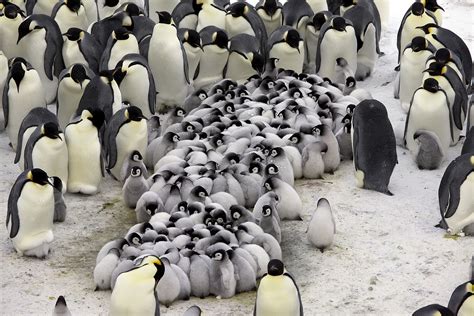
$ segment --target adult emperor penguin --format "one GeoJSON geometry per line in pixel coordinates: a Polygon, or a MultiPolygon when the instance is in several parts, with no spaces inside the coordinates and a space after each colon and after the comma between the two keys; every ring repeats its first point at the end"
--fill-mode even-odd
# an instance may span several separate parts
{"type": "Polygon", "coordinates": [[[19,52],[18,47],[16,42],[18,38],[18,28],[20,24],[21,24],[25,17],[24,12],[17,6],[13,4],[9,4],[4,7],[3,12],[0,16],[0,34],[3,34],[0,38],[0,51],[4,51],[3,52],[8,59],[13,58],[19,56],[19,52]]]}
{"type": "Polygon", "coordinates": [[[199,34],[202,40],[203,54],[201,57],[194,79],[194,89],[207,88],[223,79],[224,71],[229,56],[228,43],[228,37],[225,31],[213,26],[209,26],[202,29],[199,34]]]}
{"type": "Polygon", "coordinates": [[[196,2],[190,1],[180,1],[172,12],[172,16],[173,20],[178,28],[179,29],[191,29],[195,30],[197,25],[198,18],[198,14],[200,7],[196,2]]]}
{"type": "Polygon", "coordinates": [[[57,122],[48,122],[36,128],[29,138],[24,151],[24,170],[35,168],[40,168],[46,172],[51,176],[56,176],[60,178],[63,183],[63,191],[67,191],[68,173],[68,150],[64,135],[60,129],[57,122]]]}
{"type": "Polygon", "coordinates": [[[46,107],[45,97],[42,82],[38,73],[31,65],[21,58],[17,58],[12,64],[4,87],[2,100],[5,126],[13,150],[16,150],[17,145],[18,133],[23,118],[33,109],[37,107],[46,107]]]}
{"type": "Polygon", "coordinates": [[[175,107],[183,104],[188,92],[189,84],[187,58],[183,46],[177,35],[177,30],[173,22],[170,14],[166,12],[159,12],[159,21],[155,26],[150,41],[148,51],[148,61],[155,81],[157,85],[156,111],[160,113],[167,112],[169,108],[175,107]]]}
{"type": "Polygon", "coordinates": [[[188,77],[192,83],[194,76],[203,52],[201,40],[199,33],[193,29],[181,28],[178,31],[178,36],[184,48],[186,55],[188,66],[188,77]]]}
{"type": "Polygon", "coordinates": [[[450,234],[455,235],[462,234],[465,227],[474,223],[474,199],[472,193],[474,189],[474,155],[470,153],[460,156],[450,163],[445,172],[441,180],[438,192],[439,202],[442,219],[438,226],[447,230],[450,234]]]}
{"type": "Polygon", "coordinates": [[[264,65],[264,58],[259,52],[259,45],[258,41],[254,36],[246,34],[239,34],[231,38],[230,42],[229,53],[225,75],[225,77],[234,80],[238,83],[243,83],[252,76],[257,75],[262,73],[264,65]]]}
{"type": "Polygon", "coordinates": [[[256,11],[264,23],[268,38],[273,32],[283,24],[283,20],[282,5],[279,0],[260,0],[255,6],[256,11]]]}
{"type": "Polygon", "coordinates": [[[315,14],[311,20],[307,24],[305,43],[305,62],[304,69],[306,73],[315,73],[316,69],[316,57],[318,48],[318,44],[321,28],[332,15],[332,13],[328,11],[322,11],[315,14]]]}
{"type": "Polygon", "coordinates": [[[427,11],[432,13],[435,17],[438,25],[442,26],[443,19],[442,12],[440,11],[445,11],[437,2],[437,0],[416,0],[416,2],[418,2],[422,3],[427,11]]]}
{"type": "Polygon", "coordinates": [[[147,256],[143,258],[141,256],[135,260],[136,266],[130,270],[119,275],[116,281],[111,297],[110,315],[125,315],[129,314],[142,315],[160,315],[159,308],[159,302],[158,297],[159,293],[156,292],[156,287],[165,271],[164,265],[160,259],[154,256],[147,256]]]}
{"type": "Polygon", "coordinates": [[[278,58],[278,67],[285,69],[292,70],[298,73],[301,73],[303,69],[304,59],[304,42],[297,30],[287,25],[283,25],[273,32],[268,41],[268,48],[269,58],[278,58]]]}
{"type": "Polygon", "coordinates": [[[441,305],[437,304],[432,304],[425,306],[413,312],[412,316],[428,316],[432,315],[447,316],[454,316],[454,314],[447,308],[441,305]]]}
{"type": "Polygon", "coordinates": [[[85,89],[94,75],[93,75],[92,71],[82,64],[74,64],[62,71],[59,77],[56,106],[56,112],[60,126],[63,130],[74,116],[74,114],[84,93],[85,89]]]}
{"type": "Polygon", "coordinates": [[[285,269],[283,262],[277,259],[273,259],[269,261],[267,268],[267,272],[263,277],[260,282],[257,292],[254,310],[254,316],[285,315],[294,315],[303,316],[303,308],[299,289],[294,279],[285,269]]]}
{"type": "Polygon", "coordinates": [[[343,58],[347,63],[348,68],[352,73],[356,73],[357,67],[357,39],[354,27],[353,27],[351,22],[339,16],[336,16],[327,21],[322,27],[320,32],[316,57],[316,71],[321,77],[330,79],[331,81],[335,82],[336,76],[336,68],[338,58],[343,58]]]}
{"type": "Polygon", "coordinates": [[[53,241],[54,237],[52,230],[53,226],[54,206],[54,199],[53,188],[46,172],[40,169],[33,169],[31,170],[26,170],[19,175],[12,188],[8,200],[8,204],[6,224],[9,235],[15,249],[20,255],[35,256],[39,258],[43,258],[47,256],[49,252],[49,244],[53,241]]]}
{"type": "Polygon", "coordinates": [[[131,105],[129,108],[125,108],[120,110],[115,114],[107,125],[104,138],[104,145],[106,153],[107,169],[116,179],[120,179],[120,174],[123,162],[134,150],[144,153],[146,152],[147,144],[147,128],[146,119],[139,108],[131,105]]]}
{"type": "Polygon", "coordinates": [[[336,229],[334,217],[332,213],[331,207],[327,199],[322,198],[318,200],[316,209],[313,214],[307,230],[307,235],[308,241],[322,252],[327,248],[331,246],[333,242],[336,229]]]}
{"type": "Polygon", "coordinates": [[[104,174],[103,163],[103,156],[101,142],[100,131],[105,119],[103,112],[97,109],[87,109],[82,112],[79,120],[71,123],[66,127],[65,132],[66,141],[68,146],[68,170],[69,174],[67,186],[70,193],[94,194],[98,192],[100,183],[104,174]]]}
{"type": "Polygon", "coordinates": [[[434,15],[430,12],[426,11],[423,4],[419,2],[415,2],[407,12],[403,18],[398,31],[397,38],[397,47],[399,54],[398,60],[400,58],[401,54],[406,46],[410,43],[413,38],[419,36],[424,36],[424,32],[417,27],[423,26],[430,23],[436,23],[436,19],[434,15]]]}
{"type": "Polygon", "coordinates": [[[453,292],[450,299],[448,304],[448,308],[454,313],[459,316],[466,316],[471,315],[474,311],[474,277],[471,275],[471,280],[464,283],[458,286],[453,292]]]}
{"type": "Polygon", "coordinates": [[[19,54],[30,62],[33,67],[37,70],[43,84],[46,97],[46,102],[49,104],[55,101],[58,82],[58,77],[61,71],[65,68],[61,52],[63,44],[63,40],[59,28],[54,20],[48,16],[33,14],[24,20],[18,28],[18,38],[17,43],[19,46],[19,54]]]}
{"type": "Polygon", "coordinates": [[[311,18],[315,14],[306,0],[288,0],[283,6],[282,12],[283,14],[283,25],[287,25],[292,27],[298,31],[301,38],[305,38],[306,29],[306,25],[311,18]]]}
{"type": "Polygon", "coordinates": [[[102,53],[100,61],[99,70],[108,70],[115,69],[117,64],[125,55],[132,54],[139,54],[139,49],[138,42],[135,36],[128,30],[125,28],[121,27],[115,30],[114,30],[109,38],[106,46],[102,53]]]}
{"type": "Polygon", "coordinates": [[[145,116],[150,117],[155,113],[156,89],[155,82],[148,63],[144,57],[138,54],[126,54],[117,65],[114,73],[114,77],[120,89],[123,102],[127,102],[140,108],[142,112],[145,116]]]}
{"type": "Polygon", "coordinates": [[[76,63],[81,63],[88,66],[94,73],[98,73],[100,57],[102,52],[99,44],[94,37],[82,29],[76,28],[69,28],[66,33],[63,34],[65,37],[62,49],[62,54],[66,68],[76,63]]]}
{"type": "Polygon", "coordinates": [[[84,5],[81,0],[61,0],[63,1],[57,2],[52,11],[51,16],[57,23],[61,33],[65,33],[69,29],[72,27],[83,29],[87,29],[88,27],[93,21],[89,21],[89,18],[87,14],[86,9],[84,5]]]}
{"type": "Polygon", "coordinates": [[[267,42],[268,38],[265,26],[255,9],[250,4],[242,2],[237,2],[232,4],[227,8],[226,21],[226,27],[225,29],[229,38],[231,38],[239,34],[248,34],[256,37],[260,44],[259,52],[264,56],[266,55],[267,42]]]}
{"type": "Polygon", "coordinates": [[[423,73],[427,59],[435,52],[435,48],[423,37],[418,36],[413,38],[410,45],[407,46],[402,52],[400,60],[400,71],[398,79],[395,84],[396,85],[395,90],[398,95],[402,109],[407,112],[412,98],[415,91],[423,82],[423,73]]]}
{"type": "Polygon", "coordinates": [[[389,181],[397,160],[395,135],[384,105],[376,100],[364,100],[355,108],[352,123],[352,139],[354,158],[355,174],[358,187],[362,187],[366,189],[378,191],[389,195],[393,195],[388,189],[389,181]]]}
{"type": "Polygon", "coordinates": [[[225,29],[226,20],[225,16],[226,12],[224,8],[216,3],[215,0],[191,0],[194,9],[198,17],[196,29],[199,32],[206,27],[213,26],[221,29],[225,29]]]}

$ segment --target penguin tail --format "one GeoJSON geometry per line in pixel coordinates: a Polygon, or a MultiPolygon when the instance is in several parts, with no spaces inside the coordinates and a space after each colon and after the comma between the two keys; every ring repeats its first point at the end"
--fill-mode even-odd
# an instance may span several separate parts
{"type": "Polygon", "coordinates": [[[388,190],[384,193],[389,196],[393,196],[394,194],[388,190]]]}

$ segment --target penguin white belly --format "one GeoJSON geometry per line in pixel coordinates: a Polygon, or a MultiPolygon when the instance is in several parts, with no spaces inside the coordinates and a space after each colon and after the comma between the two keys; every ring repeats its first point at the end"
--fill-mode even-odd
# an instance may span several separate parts
{"type": "Polygon", "coordinates": [[[474,172],[471,172],[466,178],[460,187],[460,191],[459,204],[456,211],[450,218],[446,218],[445,220],[452,234],[458,234],[465,227],[473,223],[474,223],[474,197],[473,193],[474,191],[474,172]]]}
{"type": "Polygon", "coordinates": [[[9,105],[8,124],[6,129],[11,143],[14,150],[16,150],[19,129],[24,118],[34,107],[45,107],[46,103],[44,97],[44,93],[39,75],[36,71],[26,71],[20,86],[20,92],[17,91],[17,87],[15,81],[10,79],[8,94],[9,105]]]}
{"type": "Polygon", "coordinates": [[[90,80],[85,80],[82,85],[82,87],[71,78],[65,78],[59,83],[57,97],[58,110],[57,113],[59,123],[61,128],[64,130],[71,119],[74,115],[86,87],[90,80]]]}
{"type": "MultiPolygon", "coordinates": [[[[56,98],[56,95],[58,83],[58,78],[53,75],[53,79],[51,80],[46,76],[45,69],[44,60],[45,53],[47,46],[45,39],[46,33],[45,29],[41,29],[30,33],[20,41],[20,45],[22,53],[22,57],[29,61],[31,65],[35,68],[39,75],[44,88],[46,100],[47,104],[51,104],[56,98]]],[[[52,67],[54,68],[54,64],[52,67]]]]}
{"type": "Polygon", "coordinates": [[[421,16],[416,16],[412,14],[406,19],[402,29],[400,43],[400,51],[403,51],[408,44],[410,44],[413,38],[419,36],[424,37],[425,35],[424,31],[420,29],[417,29],[417,27],[425,25],[429,23],[435,23],[433,19],[425,13],[421,16]]]}
{"type": "Polygon", "coordinates": [[[149,63],[156,85],[158,91],[156,104],[159,110],[163,109],[161,104],[172,106],[183,104],[187,94],[188,84],[185,77],[184,70],[184,63],[183,56],[181,52],[181,45],[178,38],[170,38],[169,34],[156,34],[154,32],[150,43],[149,54],[149,63]],[[152,41],[155,36],[159,37],[160,41],[152,41]]]}
{"type": "Polygon", "coordinates": [[[425,64],[427,59],[431,54],[431,52],[425,50],[418,52],[414,52],[410,49],[406,49],[401,58],[400,67],[399,92],[399,97],[402,109],[407,113],[414,93],[421,85],[423,81],[423,72],[425,68],[425,64]]]}
{"type": "Polygon", "coordinates": [[[270,16],[263,10],[258,10],[257,12],[262,19],[266,29],[268,37],[279,27],[282,25],[282,21],[283,19],[281,14],[281,10],[276,14],[272,15],[274,16],[270,16]]]}
{"type": "Polygon", "coordinates": [[[80,8],[77,13],[72,11],[64,4],[57,12],[55,18],[54,18],[58,25],[60,29],[61,33],[66,33],[70,27],[74,27],[79,28],[85,30],[90,24],[83,5],[82,4],[80,8]]]}
{"type": "Polygon", "coordinates": [[[62,54],[64,61],[66,69],[67,68],[76,63],[80,63],[90,66],[84,57],[84,56],[80,50],[78,43],[78,42],[66,40],[64,43],[62,50],[62,54]]]}
{"type": "Polygon", "coordinates": [[[120,178],[120,174],[124,160],[135,150],[137,150],[141,153],[145,153],[147,148],[147,125],[145,120],[142,120],[139,122],[132,121],[128,123],[123,125],[119,130],[116,136],[117,154],[117,158],[115,166],[111,169],[111,173],[118,179],[120,178]]]}
{"type": "Polygon", "coordinates": [[[247,34],[253,36],[255,36],[255,32],[253,31],[252,27],[247,20],[243,17],[239,17],[235,18],[231,15],[226,15],[226,29],[225,29],[229,38],[231,38],[239,34],[247,34]]]}
{"type": "Polygon", "coordinates": [[[346,32],[339,32],[332,30],[326,31],[318,49],[320,50],[320,60],[319,75],[324,78],[326,77],[333,81],[335,80],[336,70],[335,72],[337,58],[343,58],[348,62],[348,67],[354,74],[357,69],[357,42],[353,28],[348,27],[346,32]]]}
{"type": "Polygon", "coordinates": [[[358,51],[357,60],[357,64],[356,79],[364,79],[370,75],[373,72],[378,55],[376,49],[376,30],[374,25],[372,23],[368,25],[364,35],[363,44],[362,48],[358,51]]]}
{"type": "Polygon", "coordinates": [[[200,47],[193,47],[187,43],[184,43],[183,45],[185,49],[188,63],[188,76],[190,81],[193,81],[196,70],[201,58],[203,51],[200,47]]]}
{"type": "Polygon", "coordinates": [[[243,84],[250,77],[257,73],[252,67],[250,61],[246,59],[238,53],[230,53],[227,64],[226,77],[236,81],[239,84],[243,84]]]}
{"type": "Polygon", "coordinates": [[[107,66],[108,66],[108,69],[114,69],[119,61],[127,54],[139,54],[139,50],[138,43],[135,37],[131,35],[127,40],[122,40],[116,41],[111,50],[110,55],[107,66]]]}
{"type": "Polygon", "coordinates": [[[41,137],[35,144],[32,151],[33,164],[34,168],[41,168],[50,176],[57,176],[63,181],[63,192],[67,191],[68,173],[68,152],[64,134],[59,134],[62,139],[52,139],[48,137],[41,137]]]}
{"type": "Polygon", "coordinates": [[[22,145],[21,152],[18,164],[19,167],[23,172],[24,168],[24,151],[27,143],[32,133],[35,131],[36,127],[36,125],[25,130],[22,137],[22,145]]]}
{"type": "Polygon", "coordinates": [[[315,14],[322,11],[327,11],[328,9],[327,1],[325,0],[307,0],[307,1],[314,13],[315,14]]]}
{"type": "Polygon", "coordinates": [[[224,30],[226,29],[226,12],[218,9],[211,4],[206,3],[202,5],[202,9],[199,13],[198,17],[198,21],[196,31],[200,32],[204,27],[212,25],[216,27],[220,28],[224,30]]]}
{"type": "Polygon", "coordinates": [[[113,114],[114,114],[122,108],[122,97],[120,89],[115,80],[111,82],[111,84],[113,95],[113,102],[112,106],[113,114]]]}
{"type": "Polygon", "coordinates": [[[53,8],[58,1],[56,0],[38,0],[35,5],[33,9],[33,14],[44,14],[50,16],[51,16],[53,8]]]}
{"type": "Polygon", "coordinates": [[[294,71],[298,73],[301,73],[303,69],[304,59],[304,45],[302,40],[299,45],[300,52],[296,49],[291,47],[285,42],[274,44],[271,49],[269,54],[271,58],[277,58],[279,59],[278,63],[278,67],[294,71]]]}
{"type": "Polygon", "coordinates": [[[382,27],[384,30],[387,29],[390,18],[390,5],[389,0],[374,0],[376,6],[380,16],[382,27]]]}
{"type": "Polygon", "coordinates": [[[209,86],[223,79],[223,73],[229,54],[227,49],[222,49],[214,45],[208,45],[203,48],[203,54],[200,60],[198,77],[194,81],[194,87],[197,89],[209,86]]]}
{"type": "Polygon", "coordinates": [[[148,75],[147,69],[141,66],[136,66],[132,72],[127,72],[127,74],[123,80],[120,85],[120,91],[122,96],[122,100],[126,101],[135,106],[139,107],[144,115],[148,116],[152,115],[149,108],[148,103],[149,86],[148,75]]]}
{"type": "Polygon", "coordinates": [[[419,130],[426,130],[431,131],[437,135],[440,140],[443,152],[446,153],[451,142],[450,120],[450,116],[445,95],[441,92],[433,94],[424,90],[418,90],[415,94],[410,110],[409,119],[406,129],[406,134],[405,138],[407,148],[414,154],[418,152],[418,146],[413,138],[414,134],[419,130]]]}
{"type": "Polygon", "coordinates": [[[316,61],[317,49],[319,37],[319,31],[315,31],[314,27],[308,26],[306,31],[305,50],[305,56],[304,73],[310,73],[314,74],[316,70],[316,61]]]}
{"type": "Polygon", "coordinates": [[[4,16],[0,16],[0,34],[3,34],[0,37],[0,49],[5,55],[9,59],[18,56],[20,52],[17,44],[18,34],[18,28],[22,21],[20,14],[14,19],[9,19],[4,16]]]}
{"type": "MultiPolygon", "coordinates": [[[[17,234],[12,240],[15,249],[21,254],[33,249],[52,242],[54,238],[53,231],[52,233],[54,210],[54,202],[53,187],[49,185],[44,186],[31,182],[27,182],[23,187],[19,198],[17,202],[19,221],[19,229],[17,234]]],[[[48,246],[46,250],[50,248],[48,246]]]]}
{"type": "Polygon", "coordinates": [[[95,0],[82,0],[82,3],[84,6],[88,21],[89,21],[89,25],[88,26],[85,30],[93,23],[97,21],[98,21],[98,13],[97,4],[95,0]]]}
{"type": "Polygon", "coordinates": [[[256,315],[263,316],[286,315],[300,315],[300,308],[298,294],[294,284],[290,278],[285,276],[281,276],[275,277],[267,275],[260,283],[257,294],[256,311],[256,315]]]}
{"type": "Polygon", "coordinates": [[[101,154],[101,145],[96,128],[92,127],[91,123],[87,122],[88,126],[83,122],[76,124],[72,124],[67,127],[65,134],[68,147],[69,162],[68,165],[68,191],[72,193],[94,194],[99,191],[99,186],[102,179],[101,154]]]}

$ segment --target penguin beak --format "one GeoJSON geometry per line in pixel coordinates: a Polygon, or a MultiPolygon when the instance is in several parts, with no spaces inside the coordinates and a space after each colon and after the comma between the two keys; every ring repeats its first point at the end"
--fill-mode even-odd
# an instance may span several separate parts
{"type": "Polygon", "coordinates": [[[438,9],[443,10],[441,11],[445,12],[444,7],[443,9],[440,5],[436,4],[435,8],[438,9]]]}

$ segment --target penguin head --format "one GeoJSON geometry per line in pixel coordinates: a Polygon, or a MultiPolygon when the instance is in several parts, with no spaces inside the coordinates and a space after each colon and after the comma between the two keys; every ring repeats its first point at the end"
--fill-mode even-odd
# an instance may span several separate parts
{"type": "Polygon", "coordinates": [[[177,117],[184,117],[186,115],[186,111],[182,108],[180,107],[176,107],[173,112],[173,115],[177,117]]]}
{"type": "Polygon", "coordinates": [[[143,115],[141,109],[135,106],[131,106],[126,109],[125,108],[124,114],[127,120],[138,122],[142,120],[142,119],[146,119],[143,115]]]}
{"type": "Polygon", "coordinates": [[[141,236],[138,233],[134,232],[130,234],[126,237],[126,238],[129,243],[129,244],[137,246],[141,245],[142,241],[142,240],[141,236]]]}
{"type": "Polygon", "coordinates": [[[420,16],[424,13],[425,9],[424,5],[420,2],[416,2],[412,4],[411,8],[411,12],[413,15],[420,16]]]}
{"type": "Polygon", "coordinates": [[[291,135],[290,140],[291,143],[294,144],[299,144],[301,142],[302,138],[301,133],[298,132],[291,135]]]}
{"type": "Polygon", "coordinates": [[[50,182],[50,178],[48,176],[46,172],[41,169],[37,168],[35,168],[28,171],[26,176],[28,180],[40,185],[44,185],[51,184],[50,182]]]}
{"type": "Polygon", "coordinates": [[[425,8],[430,11],[433,12],[437,11],[439,9],[443,11],[445,11],[437,2],[437,0],[426,0],[425,3],[425,8]]]}
{"type": "Polygon", "coordinates": [[[225,157],[231,165],[236,164],[240,162],[240,156],[237,154],[233,152],[229,152],[229,153],[225,155],[225,157]]]}
{"type": "Polygon", "coordinates": [[[424,89],[432,93],[435,93],[441,90],[441,89],[437,80],[433,78],[429,78],[425,80],[423,84],[423,89],[424,89]]]}
{"type": "Polygon", "coordinates": [[[299,43],[301,39],[298,31],[294,29],[291,29],[284,33],[283,40],[291,47],[298,50],[299,52],[299,43]]]}
{"type": "Polygon", "coordinates": [[[273,175],[272,177],[268,178],[264,183],[264,187],[266,190],[267,191],[273,191],[275,188],[275,183],[273,175]]]}
{"type": "Polygon", "coordinates": [[[133,166],[130,172],[130,176],[133,177],[140,177],[142,175],[142,171],[140,167],[136,166],[134,168],[133,166]]]}
{"type": "Polygon", "coordinates": [[[112,8],[118,5],[119,1],[120,0],[104,0],[104,2],[103,6],[106,7],[110,7],[112,8]]]}
{"type": "Polygon", "coordinates": [[[17,44],[19,43],[21,39],[28,35],[29,33],[45,28],[39,24],[37,23],[39,22],[30,16],[24,20],[18,27],[18,35],[17,44]]]}
{"type": "Polygon", "coordinates": [[[262,164],[258,162],[251,162],[249,168],[249,172],[252,173],[257,174],[261,174],[262,170],[262,164]]]}
{"type": "Polygon", "coordinates": [[[265,167],[265,171],[266,175],[270,175],[270,176],[279,174],[279,170],[278,166],[272,163],[270,163],[265,167]]]}
{"type": "Polygon", "coordinates": [[[411,47],[414,52],[419,52],[425,49],[427,49],[426,48],[428,44],[425,38],[420,36],[418,36],[413,38],[411,43],[411,47]]]}
{"type": "Polygon", "coordinates": [[[96,127],[98,131],[99,130],[103,124],[105,120],[105,116],[102,110],[95,108],[88,108],[84,110],[83,110],[81,114],[81,118],[83,119],[87,119],[92,122],[92,125],[96,127]]]}
{"type": "Polygon", "coordinates": [[[81,6],[81,0],[64,0],[64,2],[69,9],[77,14],[81,6]]]}
{"type": "Polygon", "coordinates": [[[313,25],[317,32],[318,31],[319,31],[324,24],[327,20],[326,16],[323,12],[319,12],[315,14],[313,18],[313,25]]]}
{"type": "Polygon", "coordinates": [[[227,221],[227,213],[222,209],[216,209],[212,211],[211,215],[214,219],[217,224],[222,225],[227,221]]]}
{"type": "Polygon", "coordinates": [[[272,148],[270,153],[271,157],[275,158],[283,155],[284,153],[284,152],[283,148],[279,147],[276,147],[272,148]]]}
{"type": "Polygon", "coordinates": [[[184,42],[188,43],[191,46],[196,48],[198,47],[202,48],[202,45],[200,36],[198,32],[192,29],[187,29],[189,30],[186,30],[183,37],[184,37],[184,42]]]}
{"type": "Polygon", "coordinates": [[[348,7],[354,5],[358,4],[357,3],[357,0],[343,0],[341,5],[344,7],[348,7]]]}
{"type": "Polygon", "coordinates": [[[231,15],[235,18],[245,16],[249,11],[249,9],[246,3],[242,2],[237,2],[230,6],[228,9],[227,15],[231,15]]]}
{"type": "Polygon", "coordinates": [[[205,90],[201,89],[200,89],[196,91],[195,94],[201,101],[204,101],[208,96],[205,90]]]}
{"type": "Polygon", "coordinates": [[[114,30],[113,30],[111,35],[113,39],[118,40],[127,40],[129,37],[131,33],[131,32],[124,27],[120,27],[114,30]]]}
{"type": "Polygon", "coordinates": [[[66,300],[65,300],[64,296],[60,295],[57,300],[55,305],[56,307],[63,306],[67,306],[66,300]]]}
{"type": "Polygon", "coordinates": [[[433,23],[429,23],[423,26],[416,27],[417,29],[421,29],[426,34],[431,34],[436,33],[436,30],[440,27],[437,24],[433,23]]]}
{"type": "Polygon", "coordinates": [[[273,211],[272,210],[271,206],[269,205],[264,205],[262,208],[262,213],[263,217],[267,217],[271,216],[273,211]]]}
{"type": "Polygon", "coordinates": [[[149,203],[146,205],[145,212],[150,216],[152,216],[157,213],[158,208],[158,204],[153,202],[154,203],[149,203]]]}
{"type": "Polygon", "coordinates": [[[330,206],[329,201],[325,198],[320,198],[317,203],[317,206],[320,207],[320,206],[325,207],[330,206]]]}
{"type": "Polygon", "coordinates": [[[3,10],[3,15],[4,15],[9,19],[13,20],[17,18],[18,17],[22,17],[22,18],[26,17],[24,12],[21,8],[14,4],[9,2],[7,2],[3,10]]]}
{"type": "Polygon", "coordinates": [[[201,186],[197,186],[191,190],[191,194],[195,195],[195,196],[200,198],[204,198],[209,196],[208,192],[201,186]]]}
{"type": "Polygon", "coordinates": [[[346,29],[347,25],[346,20],[342,17],[338,16],[333,19],[331,23],[332,24],[332,28],[338,31],[342,32],[342,31],[346,32],[346,29]]]}
{"type": "Polygon", "coordinates": [[[317,125],[312,128],[312,133],[317,136],[324,136],[325,134],[326,128],[327,130],[326,125],[322,124],[317,125]]]}
{"type": "Polygon", "coordinates": [[[41,134],[49,138],[54,139],[58,139],[58,138],[62,140],[62,139],[59,134],[60,134],[59,126],[58,123],[54,122],[47,122],[49,123],[45,123],[41,128],[41,134]]]}
{"type": "Polygon", "coordinates": [[[446,64],[453,59],[452,58],[451,51],[448,49],[443,47],[443,48],[438,49],[435,54],[435,59],[438,63],[445,64],[446,64]]]}
{"type": "Polygon", "coordinates": [[[154,275],[155,282],[157,282],[163,277],[165,270],[164,260],[169,260],[165,258],[161,259],[155,256],[151,255],[143,255],[146,257],[139,259],[139,257],[135,260],[135,264],[140,266],[141,267],[146,266],[144,265],[149,265],[153,264],[153,265],[156,269],[156,271],[154,275]]]}
{"type": "Polygon", "coordinates": [[[72,27],[68,29],[67,32],[62,34],[64,36],[70,41],[78,41],[83,39],[84,37],[84,31],[81,29],[74,27],[72,27]]]}
{"type": "Polygon", "coordinates": [[[354,104],[349,104],[346,108],[346,112],[347,114],[351,114],[352,115],[356,107],[356,105],[354,104]]]}
{"type": "Polygon", "coordinates": [[[164,24],[171,25],[175,26],[174,22],[170,13],[166,11],[156,11],[156,13],[158,16],[158,23],[160,24],[164,24]]]}
{"type": "Polygon", "coordinates": [[[63,188],[63,184],[62,180],[58,177],[56,176],[52,176],[54,177],[50,177],[50,182],[51,184],[57,191],[62,192],[63,188]]]}
{"type": "Polygon", "coordinates": [[[82,89],[82,84],[86,79],[90,79],[88,76],[84,67],[82,64],[74,64],[71,69],[70,74],[71,79],[75,82],[79,84],[81,87],[82,89]]]}
{"type": "Polygon", "coordinates": [[[435,61],[436,62],[432,62],[427,69],[422,72],[426,72],[433,76],[439,76],[443,74],[447,71],[447,67],[443,64],[439,62],[435,61]]]}
{"type": "Polygon", "coordinates": [[[227,254],[225,250],[223,249],[219,249],[212,253],[212,254],[211,258],[216,261],[222,261],[226,258],[227,254]]]}
{"type": "Polygon", "coordinates": [[[237,220],[242,216],[242,213],[241,206],[237,205],[232,205],[230,208],[231,215],[232,219],[237,220]]]}
{"type": "Polygon", "coordinates": [[[197,16],[202,9],[204,2],[204,0],[192,0],[192,7],[194,11],[194,12],[197,16]]]}
{"type": "Polygon", "coordinates": [[[222,49],[227,49],[228,47],[228,37],[225,31],[221,30],[218,30],[212,34],[212,41],[211,43],[217,46],[222,49]]]}
{"type": "Polygon", "coordinates": [[[270,260],[267,266],[267,273],[272,276],[276,276],[283,275],[285,269],[284,266],[283,262],[277,259],[273,259],[271,260],[270,260]]]}
{"type": "Polygon", "coordinates": [[[11,77],[15,82],[17,86],[17,90],[19,91],[20,86],[22,79],[23,79],[27,69],[26,64],[24,63],[20,60],[14,62],[10,69],[11,77]]]}
{"type": "Polygon", "coordinates": [[[263,8],[267,15],[271,17],[279,10],[281,10],[281,9],[278,5],[277,0],[265,0],[263,4],[263,8]]]}

